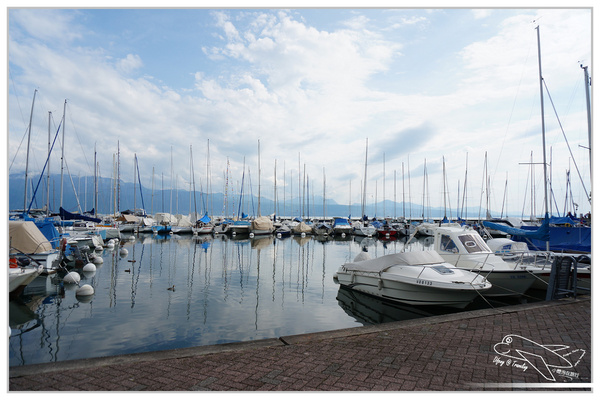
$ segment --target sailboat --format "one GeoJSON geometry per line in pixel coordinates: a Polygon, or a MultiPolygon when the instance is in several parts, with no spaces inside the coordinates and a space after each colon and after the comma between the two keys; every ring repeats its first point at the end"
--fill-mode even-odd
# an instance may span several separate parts
{"type": "MultiPolygon", "coordinates": [[[[549,204],[546,153],[543,86],[539,26],[537,26],[538,62],[540,89],[541,119],[543,148],[544,186],[545,216],[540,225],[536,226],[522,226],[518,228],[514,228],[501,224],[484,221],[483,225],[487,228],[494,229],[507,233],[516,241],[526,242],[531,250],[576,253],[591,253],[591,227],[583,224],[578,224],[570,218],[557,219],[549,216],[548,202],[549,204]]],[[[586,86],[588,83],[586,74],[586,86]]]]}
{"type": "Polygon", "coordinates": [[[258,217],[257,217],[251,221],[250,232],[253,235],[270,235],[275,231],[271,218],[261,215],[261,184],[260,180],[261,176],[260,157],[260,139],[258,142],[258,208],[258,217]]]}
{"type": "Polygon", "coordinates": [[[358,236],[362,236],[371,237],[375,235],[377,231],[375,227],[370,223],[369,224],[368,218],[365,213],[366,202],[367,172],[368,148],[368,137],[366,140],[365,161],[364,172],[364,181],[361,212],[361,217],[360,221],[357,221],[352,224],[353,233],[358,236]]]}

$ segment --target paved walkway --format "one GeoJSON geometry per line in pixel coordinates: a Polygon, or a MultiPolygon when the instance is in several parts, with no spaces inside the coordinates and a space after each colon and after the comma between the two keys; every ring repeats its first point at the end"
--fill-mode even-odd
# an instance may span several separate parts
{"type": "Polygon", "coordinates": [[[391,391],[540,390],[564,389],[587,390],[591,388],[591,300],[587,297],[475,311],[327,332],[240,343],[26,366],[9,368],[9,391],[354,391],[391,391]],[[501,352],[511,349],[512,353],[500,354],[495,349],[501,352]]]}

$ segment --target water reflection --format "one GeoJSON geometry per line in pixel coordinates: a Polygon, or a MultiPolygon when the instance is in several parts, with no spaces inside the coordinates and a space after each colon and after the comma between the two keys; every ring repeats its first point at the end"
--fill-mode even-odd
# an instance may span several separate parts
{"type": "Polygon", "coordinates": [[[424,316],[423,312],[392,304],[377,305],[377,300],[341,289],[333,280],[333,275],[340,265],[353,259],[364,248],[376,257],[395,252],[426,249],[429,245],[424,239],[410,243],[353,237],[337,238],[291,236],[283,238],[267,237],[186,236],[142,234],[100,254],[105,263],[98,265],[95,273],[85,274],[79,269],[83,283],[90,284],[95,290],[94,297],[79,300],[75,294],[76,285],[65,285],[59,275],[38,277],[9,308],[10,337],[9,350],[10,365],[20,365],[232,342],[346,328],[391,320],[406,319],[407,315],[424,316]]]}
{"type": "Polygon", "coordinates": [[[365,325],[370,325],[388,322],[400,321],[443,314],[448,311],[442,308],[435,309],[431,308],[429,310],[425,307],[414,307],[410,306],[383,300],[360,292],[348,289],[344,287],[340,287],[337,297],[340,307],[350,316],[365,325]]]}

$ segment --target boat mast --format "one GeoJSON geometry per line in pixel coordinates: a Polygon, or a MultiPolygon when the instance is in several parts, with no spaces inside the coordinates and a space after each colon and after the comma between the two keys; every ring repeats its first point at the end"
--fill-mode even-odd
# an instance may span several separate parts
{"type": "Polygon", "coordinates": [[[588,133],[588,140],[589,146],[588,146],[590,165],[590,178],[592,173],[592,161],[591,138],[591,108],[590,101],[589,86],[591,86],[591,81],[589,77],[588,70],[588,66],[579,65],[584,71],[584,78],[585,82],[584,82],[586,94],[587,115],[588,133]]]}
{"type": "Polygon", "coordinates": [[[445,157],[443,157],[443,191],[444,211],[444,216],[443,220],[445,220],[447,219],[446,210],[446,178],[445,161],[445,157]]]}
{"type": "MultiPolygon", "coordinates": [[[[535,27],[537,32],[538,54],[538,64],[539,74],[540,94],[541,115],[542,129],[543,159],[544,175],[544,201],[545,213],[544,218],[548,218],[548,185],[547,174],[546,151],[545,124],[544,115],[543,88],[543,80],[541,64],[541,49],[540,42],[539,25],[535,27]]],[[[546,251],[549,251],[549,241],[546,241],[546,251]]]]}
{"type": "Polygon", "coordinates": [[[134,164],[133,186],[134,190],[133,191],[134,201],[133,208],[133,212],[135,216],[136,210],[136,174],[137,156],[135,152],[134,154],[134,164]]]}
{"type": "Polygon", "coordinates": [[[385,153],[383,153],[383,194],[382,192],[383,200],[383,215],[384,219],[386,217],[385,200],[385,153]]]}
{"type": "MultiPolygon", "coordinates": [[[[98,170],[97,163],[96,142],[94,148],[94,217],[97,217],[98,197],[98,181],[97,174],[98,170]]],[[[87,184],[86,187],[87,189],[87,184]]]]}
{"type": "Polygon", "coordinates": [[[50,211],[49,207],[50,203],[50,163],[51,141],[51,131],[50,129],[52,112],[50,111],[49,110],[48,127],[48,160],[47,181],[47,185],[46,208],[46,216],[49,217],[50,215],[50,211]]]}
{"type": "Polygon", "coordinates": [[[26,161],[25,174],[24,197],[24,202],[23,213],[25,213],[27,209],[27,199],[28,177],[29,152],[30,150],[30,141],[32,122],[34,106],[35,102],[35,98],[37,91],[35,88],[34,92],[31,110],[29,123],[28,130],[28,139],[27,146],[26,161]]]}
{"type": "Polygon", "coordinates": [[[326,213],[325,199],[326,191],[326,182],[325,167],[323,167],[323,218],[325,223],[326,213]]]}
{"type": "Polygon", "coordinates": [[[406,219],[405,200],[405,177],[404,166],[404,162],[402,162],[402,192],[403,210],[403,215],[404,219],[406,219]]]}
{"type": "Polygon", "coordinates": [[[365,160],[364,176],[363,185],[362,201],[361,208],[361,221],[365,216],[366,194],[367,180],[367,169],[368,147],[368,138],[366,138],[365,160]]]}
{"type": "Polygon", "coordinates": [[[261,217],[261,175],[260,156],[260,139],[258,139],[258,217],[261,217]]]}
{"type": "Polygon", "coordinates": [[[65,98],[63,113],[62,138],[61,149],[62,147],[61,154],[61,168],[60,191],[60,207],[63,207],[63,187],[64,165],[64,146],[66,118],[65,119],[66,111],[66,107],[67,101],[65,98]]]}

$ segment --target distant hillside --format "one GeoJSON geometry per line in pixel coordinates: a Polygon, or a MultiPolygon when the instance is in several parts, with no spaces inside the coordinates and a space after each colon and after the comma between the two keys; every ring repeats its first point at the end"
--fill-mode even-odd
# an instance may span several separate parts
{"type": "MultiPolygon", "coordinates": [[[[117,210],[122,211],[144,208],[148,214],[160,212],[169,212],[175,214],[188,214],[194,211],[194,203],[198,214],[208,210],[210,215],[232,215],[239,210],[251,216],[258,216],[258,200],[256,196],[245,195],[240,206],[239,193],[228,195],[225,204],[225,195],[219,192],[206,195],[199,192],[194,193],[186,190],[154,189],[154,194],[151,189],[143,187],[141,193],[136,185],[134,202],[134,187],[132,183],[120,182],[120,196],[116,199],[112,180],[108,178],[100,178],[98,184],[98,214],[112,214],[118,201],[117,210]]],[[[331,199],[326,199],[324,214],[322,196],[315,195],[310,197],[310,206],[300,204],[299,199],[280,199],[276,210],[273,199],[261,198],[261,215],[271,215],[276,211],[278,215],[295,217],[303,215],[307,217],[334,216],[345,216],[360,217],[361,209],[360,204],[347,205],[339,204],[331,199]]],[[[75,177],[72,183],[70,177],[63,177],[63,207],[70,212],[89,211],[94,208],[94,177],[75,177]],[[73,187],[78,191],[76,197],[73,187]]],[[[23,193],[23,174],[11,174],[9,178],[9,210],[22,210],[24,202],[23,193]]],[[[385,200],[385,217],[401,217],[404,208],[409,219],[409,210],[412,210],[412,218],[420,219],[423,213],[423,206],[413,203],[396,203],[395,210],[393,201],[385,200]]],[[[52,212],[58,212],[60,204],[60,175],[51,175],[50,208],[52,212]]],[[[46,205],[46,178],[44,177],[39,185],[31,209],[42,208],[46,205]]],[[[383,213],[384,209],[383,202],[366,205],[366,214],[370,217],[384,217],[383,213]]],[[[28,206],[31,201],[40,177],[32,176],[28,191],[28,206]]],[[[445,215],[442,208],[431,208],[425,215],[437,220],[445,215]]],[[[477,218],[480,211],[478,207],[470,207],[467,212],[468,218],[477,218]]],[[[449,217],[457,218],[455,209],[445,214],[449,217]]]]}

